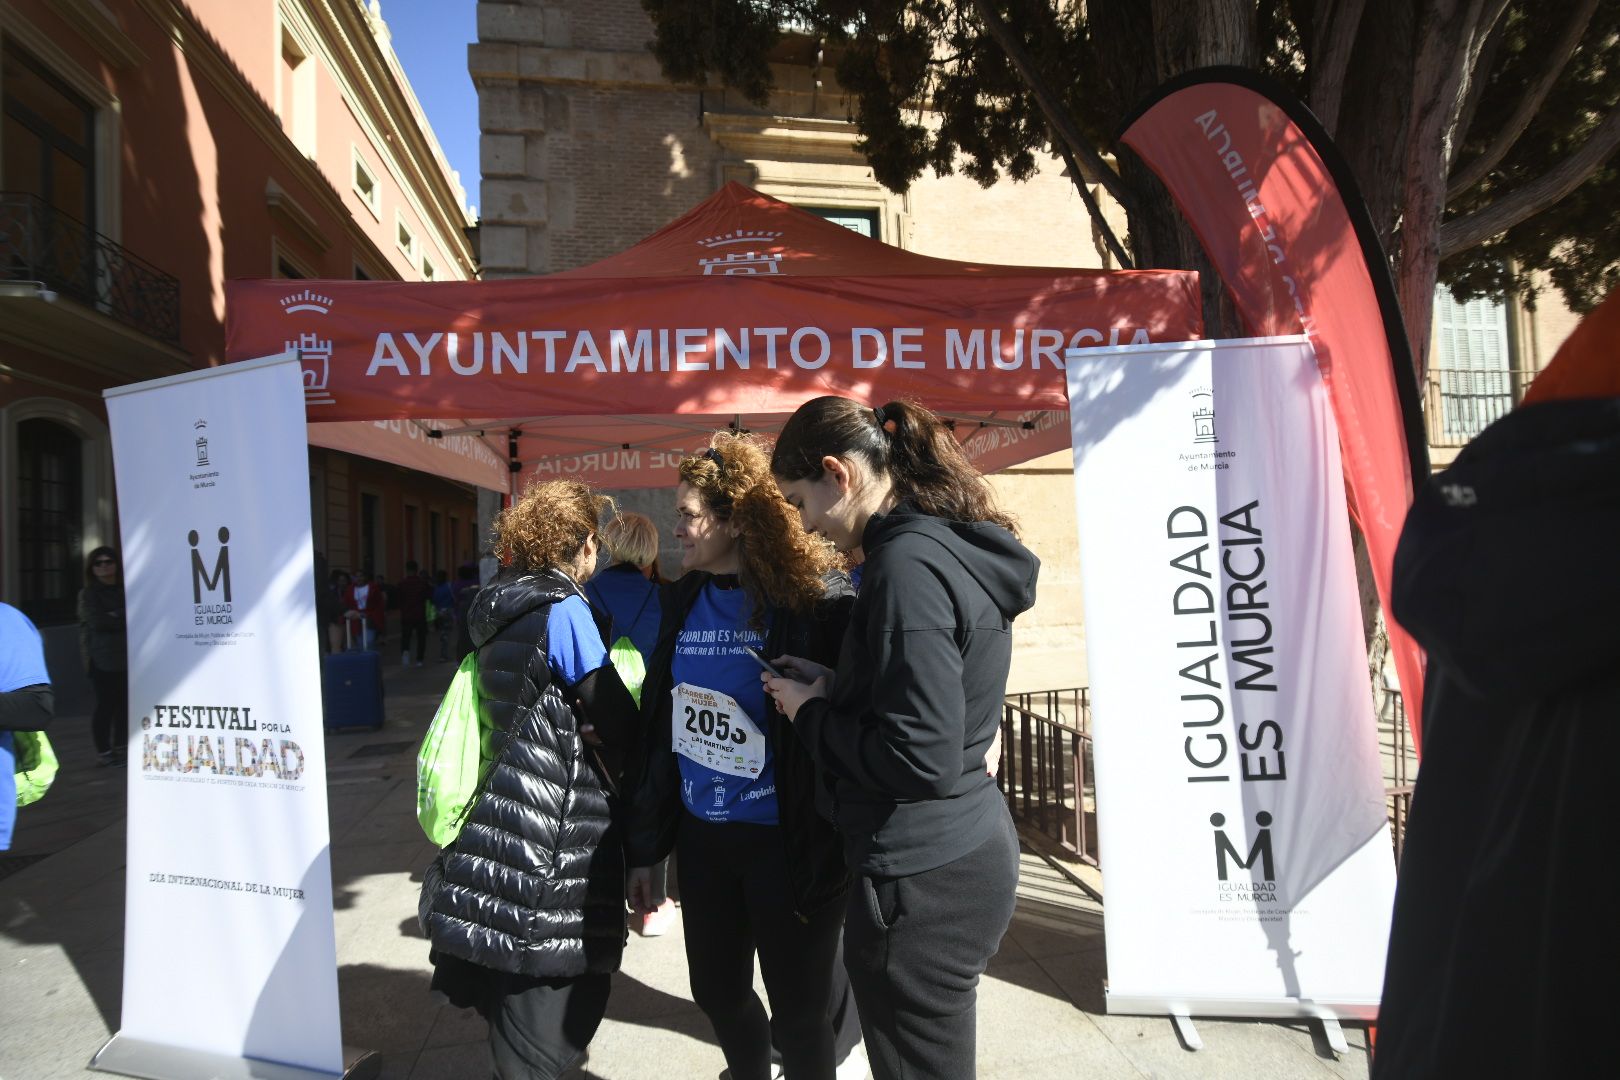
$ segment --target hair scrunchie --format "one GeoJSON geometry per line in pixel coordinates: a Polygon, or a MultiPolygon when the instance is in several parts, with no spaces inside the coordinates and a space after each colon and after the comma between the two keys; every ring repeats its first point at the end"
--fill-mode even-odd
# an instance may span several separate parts
{"type": "Polygon", "coordinates": [[[889,434],[893,434],[897,427],[895,420],[888,416],[883,406],[879,406],[872,409],[873,416],[880,429],[889,434]]]}

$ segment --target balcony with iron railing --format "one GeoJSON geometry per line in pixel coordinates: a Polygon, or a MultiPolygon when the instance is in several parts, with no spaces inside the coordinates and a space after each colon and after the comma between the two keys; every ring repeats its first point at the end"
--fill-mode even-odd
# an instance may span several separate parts
{"type": "Polygon", "coordinates": [[[1532,369],[1484,369],[1430,368],[1427,373],[1425,417],[1429,446],[1441,449],[1456,449],[1464,446],[1494,421],[1507,413],[1522,399],[1526,389],[1536,374],[1532,369]]]}
{"type": "Polygon", "coordinates": [[[0,191],[0,281],[37,283],[43,298],[65,297],[134,329],[160,343],[177,347],[180,343],[180,286],[178,280],[32,194],[0,191]]]}

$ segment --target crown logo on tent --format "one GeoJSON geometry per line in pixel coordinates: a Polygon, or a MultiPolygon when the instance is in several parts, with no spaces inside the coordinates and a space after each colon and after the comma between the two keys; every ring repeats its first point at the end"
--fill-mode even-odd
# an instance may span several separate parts
{"type": "Polygon", "coordinates": [[[738,229],[731,232],[708,237],[697,241],[700,246],[710,250],[732,244],[762,244],[774,242],[782,237],[783,233],[779,231],[753,230],[738,229]]]}
{"type": "Polygon", "coordinates": [[[323,315],[328,314],[333,303],[332,298],[306,290],[281,298],[280,303],[287,314],[308,311],[323,315]]]}

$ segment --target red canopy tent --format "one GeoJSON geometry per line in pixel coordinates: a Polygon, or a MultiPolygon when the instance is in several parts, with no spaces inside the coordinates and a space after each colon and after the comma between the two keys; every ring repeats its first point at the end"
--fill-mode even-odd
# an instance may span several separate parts
{"type": "Polygon", "coordinates": [[[913,397],[949,418],[978,466],[989,471],[1068,446],[1062,352],[1069,347],[1197,339],[1202,329],[1197,275],[1180,271],[1104,271],[977,264],[932,258],[891,247],[734,183],[642,242],[596,264],[543,277],[474,282],[238,281],[228,283],[228,360],[239,360],[297,349],[303,362],[309,421],[415,420],[429,439],[474,435],[524,471],[576,475],[611,488],[672,484],[674,463],[719,427],[773,432],[800,402],[832,392],[875,402],[913,397]],[[457,423],[427,418],[490,417],[457,423]]]}

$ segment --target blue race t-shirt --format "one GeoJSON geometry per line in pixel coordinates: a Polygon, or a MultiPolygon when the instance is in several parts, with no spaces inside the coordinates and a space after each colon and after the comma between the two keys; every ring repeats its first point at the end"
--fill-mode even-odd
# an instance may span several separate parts
{"type": "MultiPolygon", "coordinates": [[[[50,682],[44,659],[42,639],[33,624],[20,610],[0,602],[0,693],[50,682]]],[[[13,734],[9,731],[0,731],[0,851],[9,849],[16,817],[15,761],[13,734]]]]}
{"type": "Polygon", "coordinates": [[[585,591],[591,602],[611,617],[610,644],[622,636],[627,636],[645,661],[649,660],[656,645],[661,616],[661,607],[654,584],[633,568],[611,567],[596,576],[587,586],[585,591]]]}
{"type": "Polygon", "coordinates": [[[763,650],[764,635],[748,626],[752,603],[743,588],[722,589],[709,582],[700,593],[677,638],[673,663],[672,737],[682,782],[682,800],[688,811],[705,821],[778,824],[778,812],[773,755],[769,738],[771,715],[758,664],[741,649],[745,644],[763,650]]]}
{"type": "Polygon", "coordinates": [[[608,653],[600,632],[592,616],[589,605],[583,596],[574,593],[551,605],[548,616],[548,660],[553,671],[560,675],[566,687],[574,688],[588,675],[609,663],[608,653]]]}

